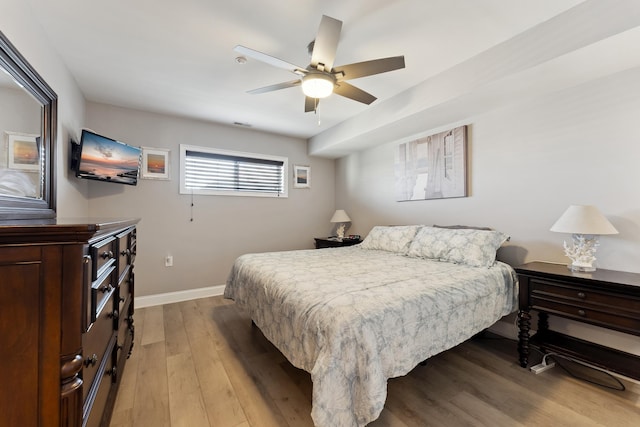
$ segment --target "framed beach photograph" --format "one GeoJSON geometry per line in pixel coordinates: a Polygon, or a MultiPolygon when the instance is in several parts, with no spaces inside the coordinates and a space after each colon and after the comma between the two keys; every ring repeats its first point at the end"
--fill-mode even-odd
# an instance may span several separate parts
{"type": "Polygon", "coordinates": [[[310,166],[294,165],[294,181],[293,188],[310,188],[310,166]]]}
{"type": "Polygon", "coordinates": [[[422,200],[467,197],[467,126],[461,126],[449,130],[400,144],[396,147],[395,160],[395,188],[397,201],[422,200]]]}
{"type": "Polygon", "coordinates": [[[14,133],[7,132],[8,140],[8,168],[29,171],[40,171],[40,152],[39,135],[14,133]]]}
{"type": "Polygon", "coordinates": [[[170,165],[169,156],[170,150],[157,148],[142,147],[142,159],[141,178],[145,179],[170,180],[170,165]]]}

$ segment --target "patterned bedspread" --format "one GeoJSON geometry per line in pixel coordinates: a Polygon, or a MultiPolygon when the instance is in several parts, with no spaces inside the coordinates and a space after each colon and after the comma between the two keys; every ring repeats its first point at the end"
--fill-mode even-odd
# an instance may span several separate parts
{"type": "Polygon", "coordinates": [[[517,283],[513,269],[498,261],[492,268],[481,268],[408,257],[388,252],[353,247],[264,253],[243,255],[236,260],[228,279],[224,294],[245,309],[263,333],[287,358],[293,365],[310,373],[313,384],[312,418],[317,427],[363,426],[379,417],[386,399],[388,379],[406,374],[420,362],[431,356],[457,345],[494,323],[517,307],[517,283]]]}

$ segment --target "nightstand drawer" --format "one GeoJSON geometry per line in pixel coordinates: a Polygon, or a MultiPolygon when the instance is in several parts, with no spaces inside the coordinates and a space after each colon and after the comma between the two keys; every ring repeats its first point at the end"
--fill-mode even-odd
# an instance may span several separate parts
{"type": "Polygon", "coordinates": [[[550,298],[564,300],[569,303],[597,310],[609,310],[616,312],[625,311],[627,315],[640,318],[640,298],[628,295],[624,295],[600,290],[596,291],[584,286],[576,286],[566,283],[558,282],[536,278],[530,278],[530,289],[531,297],[550,298]]]}
{"type": "Polygon", "coordinates": [[[603,310],[599,310],[580,303],[573,303],[561,300],[555,300],[550,298],[531,296],[531,305],[533,309],[539,310],[558,315],[605,327],[614,328],[619,330],[637,334],[640,332],[640,316],[632,314],[626,315],[619,312],[603,310]]]}

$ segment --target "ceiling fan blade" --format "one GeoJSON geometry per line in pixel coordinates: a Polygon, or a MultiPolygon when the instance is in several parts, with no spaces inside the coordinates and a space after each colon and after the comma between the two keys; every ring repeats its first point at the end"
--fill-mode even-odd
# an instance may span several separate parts
{"type": "Polygon", "coordinates": [[[342,25],[342,21],[323,15],[318,30],[314,43],[311,59],[311,66],[317,68],[321,63],[321,71],[331,71],[335,58],[342,25]]]}
{"type": "Polygon", "coordinates": [[[309,112],[314,111],[316,110],[320,100],[315,98],[310,97],[306,96],[308,97],[305,97],[305,112],[309,112]]]}
{"type": "Polygon", "coordinates": [[[368,105],[377,99],[376,97],[350,84],[343,81],[336,84],[334,90],[335,93],[342,96],[368,105]]]}
{"type": "Polygon", "coordinates": [[[280,59],[255,50],[251,49],[241,45],[237,45],[234,49],[235,52],[242,54],[257,60],[279,68],[285,69],[295,74],[301,75],[301,76],[307,73],[307,70],[305,68],[297,66],[280,59]]]}
{"type": "Polygon", "coordinates": [[[269,92],[282,89],[298,86],[301,84],[301,80],[292,80],[294,81],[285,82],[255,89],[246,92],[252,94],[257,94],[269,92]]]}
{"type": "Polygon", "coordinates": [[[332,72],[337,75],[338,80],[346,80],[369,76],[399,69],[405,68],[404,56],[397,56],[395,57],[390,57],[356,63],[339,66],[335,67],[332,72]]]}

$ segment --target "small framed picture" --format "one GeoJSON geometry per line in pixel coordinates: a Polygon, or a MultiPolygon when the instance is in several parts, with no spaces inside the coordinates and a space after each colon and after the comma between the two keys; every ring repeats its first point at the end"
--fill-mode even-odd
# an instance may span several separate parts
{"type": "Polygon", "coordinates": [[[170,165],[169,156],[170,150],[156,148],[142,147],[142,161],[141,178],[145,179],[170,180],[170,165]]]}
{"type": "Polygon", "coordinates": [[[12,133],[7,132],[8,138],[8,167],[11,169],[16,169],[30,171],[40,171],[40,139],[39,135],[12,133]]]}
{"type": "Polygon", "coordinates": [[[310,166],[294,165],[294,181],[293,188],[310,188],[310,166]]]}

